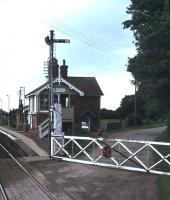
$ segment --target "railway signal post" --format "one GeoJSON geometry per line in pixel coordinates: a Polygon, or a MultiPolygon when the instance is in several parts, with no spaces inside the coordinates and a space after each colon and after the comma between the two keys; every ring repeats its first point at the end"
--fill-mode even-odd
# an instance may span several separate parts
{"type": "MultiPolygon", "coordinates": [[[[53,69],[54,47],[54,43],[70,43],[70,40],[68,39],[54,39],[54,32],[52,29],[50,32],[50,36],[45,37],[45,41],[46,43],[49,47],[49,67],[48,71],[49,89],[49,134],[50,154],[50,158],[52,158],[51,153],[51,138],[54,134],[54,125],[53,127],[54,121],[53,117],[54,118],[53,114],[54,110],[54,101],[53,84],[53,69]]],[[[62,123],[62,122],[63,121],[59,122],[62,123]]],[[[59,71],[60,73],[60,70],[59,71]]],[[[59,75],[60,77],[60,74],[59,75]]]]}

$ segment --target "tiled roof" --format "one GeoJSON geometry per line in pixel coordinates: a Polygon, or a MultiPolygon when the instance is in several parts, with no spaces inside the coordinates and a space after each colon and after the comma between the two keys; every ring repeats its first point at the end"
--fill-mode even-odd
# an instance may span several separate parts
{"type": "Polygon", "coordinates": [[[73,85],[79,89],[84,92],[85,95],[90,96],[99,96],[103,95],[103,93],[95,77],[67,77],[67,81],[69,82],[73,85]]]}
{"type": "Polygon", "coordinates": [[[32,91],[24,96],[27,96],[25,97],[32,95],[40,90],[46,86],[47,86],[48,82],[45,83],[32,91]]]}
{"type": "MultiPolygon", "coordinates": [[[[96,78],[94,77],[67,77],[67,79],[66,80],[84,93],[85,96],[99,96],[103,95],[103,93],[100,87],[97,82],[96,78]]],[[[43,88],[49,83],[47,82],[45,83],[31,92],[26,95],[27,96],[29,96],[37,92],[43,88]]]]}

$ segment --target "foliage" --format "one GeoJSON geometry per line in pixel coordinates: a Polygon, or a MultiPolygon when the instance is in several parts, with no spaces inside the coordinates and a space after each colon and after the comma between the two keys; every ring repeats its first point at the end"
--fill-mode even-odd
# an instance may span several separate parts
{"type": "MultiPolygon", "coordinates": [[[[134,125],[135,113],[135,95],[126,95],[122,100],[120,106],[116,111],[122,120],[123,119],[128,118],[128,119],[130,126],[134,125]]],[[[140,94],[141,93],[136,93],[136,121],[138,125],[141,125],[142,123],[142,118],[145,117],[145,102],[143,98],[140,94]]]]}
{"type": "Polygon", "coordinates": [[[166,125],[168,130],[170,130],[170,118],[168,117],[166,121],[166,125]]]}
{"type": "Polygon", "coordinates": [[[130,114],[134,113],[135,101],[135,96],[133,95],[127,95],[122,99],[119,110],[121,118],[125,118],[126,117],[130,114]]]}
{"type": "MultiPolygon", "coordinates": [[[[158,200],[168,200],[170,195],[170,177],[168,176],[159,176],[156,181],[157,187],[158,196],[158,200]]],[[[161,135],[161,136],[157,138],[157,141],[170,142],[170,132],[168,128],[167,131],[166,131],[162,134],[161,135]]],[[[159,149],[159,151],[166,155],[168,154],[170,149],[165,148],[160,146],[159,149]]],[[[155,158],[156,160],[156,157],[155,158]]]]}
{"type": "Polygon", "coordinates": [[[7,125],[8,121],[8,113],[5,111],[0,109],[0,125],[7,125]]]}
{"type": "Polygon", "coordinates": [[[9,118],[10,122],[10,126],[14,128],[16,127],[16,116],[17,110],[15,109],[11,110],[10,109],[9,118]]]}
{"type": "Polygon", "coordinates": [[[131,72],[138,86],[138,90],[143,97],[145,101],[145,108],[147,117],[152,118],[156,116],[163,115],[170,111],[170,66],[170,25],[169,4],[169,0],[132,0],[132,3],[127,10],[127,13],[131,14],[132,18],[124,22],[124,28],[129,28],[133,31],[135,39],[135,43],[137,50],[137,55],[132,58],[129,58],[127,71],[131,72]]]}
{"type": "Polygon", "coordinates": [[[168,176],[159,176],[156,181],[157,187],[157,192],[158,200],[169,200],[170,194],[170,177],[168,176]]]}
{"type": "MultiPolygon", "coordinates": [[[[8,124],[8,113],[5,111],[0,109],[0,125],[5,126],[9,125],[8,124]]],[[[15,127],[16,125],[16,109],[12,109],[14,110],[10,110],[9,114],[9,118],[10,126],[15,127]]]]}
{"type": "Polygon", "coordinates": [[[122,126],[121,127],[121,122],[119,121],[115,122],[108,122],[107,125],[107,131],[111,131],[116,129],[120,129],[122,126]]]}
{"type": "Polygon", "coordinates": [[[119,119],[119,116],[117,112],[112,110],[109,110],[105,108],[102,108],[100,111],[100,118],[103,119],[119,119]]]}

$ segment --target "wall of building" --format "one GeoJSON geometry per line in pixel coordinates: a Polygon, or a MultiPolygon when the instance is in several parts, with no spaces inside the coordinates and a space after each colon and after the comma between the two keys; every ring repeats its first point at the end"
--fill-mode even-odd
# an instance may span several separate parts
{"type": "Polygon", "coordinates": [[[74,117],[75,115],[74,124],[74,130],[77,131],[78,131],[80,127],[81,119],[82,115],[88,112],[89,113],[91,113],[91,131],[96,131],[97,128],[99,128],[100,122],[100,96],[85,96],[73,95],[75,96],[71,96],[71,104],[75,105],[74,106],[74,117]]]}
{"type": "Polygon", "coordinates": [[[40,125],[44,120],[48,118],[48,113],[38,113],[30,115],[32,116],[31,124],[32,122],[32,124],[29,129],[29,134],[30,134],[32,138],[37,138],[38,136],[38,125],[40,125]]]}
{"type": "Polygon", "coordinates": [[[29,131],[30,136],[33,138],[37,138],[37,119],[36,114],[32,114],[31,117],[31,123],[29,131]]]}

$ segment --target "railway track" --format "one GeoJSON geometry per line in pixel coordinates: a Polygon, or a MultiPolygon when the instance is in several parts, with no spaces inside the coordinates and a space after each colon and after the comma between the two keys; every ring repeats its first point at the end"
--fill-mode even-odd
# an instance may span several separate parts
{"type": "Polygon", "coordinates": [[[16,156],[22,157],[17,153],[16,152],[13,156],[12,154],[4,145],[0,143],[0,184],[1,182],[0,187],[1,194],[3,200],[9,200],[7,199],[14,200],[34,200],[32,199],[41,200],[56,200],[49,192],[46,188],[41,185],[28,171],[21,163],[17,158],[16,156]]]}

